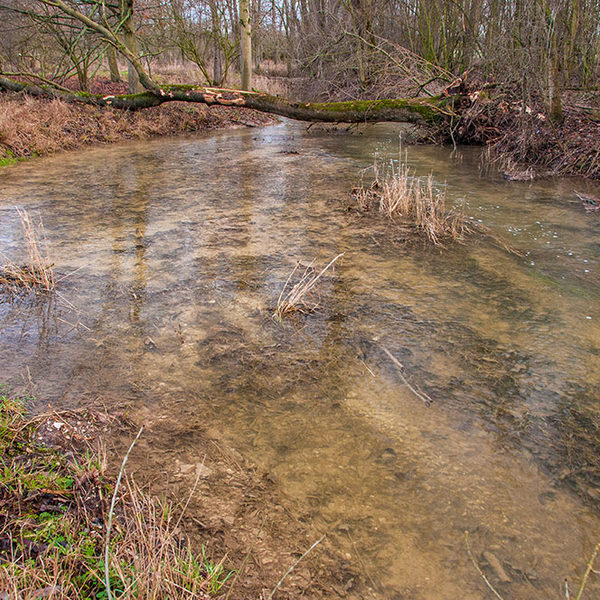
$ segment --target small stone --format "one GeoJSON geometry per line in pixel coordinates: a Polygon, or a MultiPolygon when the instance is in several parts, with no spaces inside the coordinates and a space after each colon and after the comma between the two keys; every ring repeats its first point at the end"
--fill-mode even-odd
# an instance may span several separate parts
{"type": "Polygon", "coordinates": [[[211,476],[213,472],[209,467],[202,463],[197,463],[196,468],[196,476],[206,478],[211,476]]]}

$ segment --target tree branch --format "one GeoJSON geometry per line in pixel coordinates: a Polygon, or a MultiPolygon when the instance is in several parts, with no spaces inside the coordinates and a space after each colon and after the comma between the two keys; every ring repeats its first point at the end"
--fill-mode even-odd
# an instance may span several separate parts
{"type": "Polygon", "coordinates": [[[449,116],[457,116],[452,109],[454,96],[440,96],[428,98],[374,100],[320,103],[303,103],[291,101],[261,93],[232,90],[209,87],[185,85],[164,85],[159,87],[159,95],[149,90],[143,93],[130,95],[96,95],[78,92],[66,92],[43,85],[28,84],[15,81],[0,75],[0,90],[27,93],[34,96],[59,98],[68,102],[97,105],[129,110],[138,110],[173,101],[200,103],[208,105],[233,106],[252,109],[303,121],[360,123],[389,121],[432,125],[443,123],[449,116]]]}

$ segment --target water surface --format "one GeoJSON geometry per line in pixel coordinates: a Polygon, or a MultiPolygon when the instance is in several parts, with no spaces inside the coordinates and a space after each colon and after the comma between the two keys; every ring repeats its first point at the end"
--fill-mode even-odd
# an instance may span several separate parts
{"type": "MultiPolygon", "coordinates": [[[[0,379],[15,387],[31,381],[41,405],[126,407],[144,422],[182,423],[200,415],[234,447],[270,473],[285,497],[302,508],[302,518],[324,533],[343,556],[365,573],[361,595],[378,598],[476,599],[491,594],[471,559],[465,537],[480,569],[505,599],[561,598],[565,576],[574,590],[600,533],[599,449],[600,321],[599,217],[586,214],[572,192],[587,184],[563,179],[519,184],[480,171],[478,150],[409,147],[406,158],[418,176],[430,174],[470,219],[490,227],[503,243],[484,238],[442,249],[404,241],[402,231],[376,217],[345,211],[349,191],[377,156],[384,160],[398,157],[398,130],[380,125],[357,133],[306,130],[294,123],[260,129],[231,131],[192,138],[129,144],[69,154],[6,168],[0,174],[0,250],[18,261],[23,248],[15,205],[42,219],[58,277],[60,294],[52,303],[24,299],[0,302],[0,379]],[[271,317],[278,296],[296,261],[323,265],[342,251],[345,255],[318,288],[319,311],[279,323],[271,317]],[[408,389],[384,348],[403,364],[406,379],[434,399],[428,407],[408,389]],[[496,558],[508,580],[492,564],[496,558]]],[[[190,426],[187,454],[194,451],[194,429],[190,426]]],[[[589,598],[600,589],[590,580],[589,598]]]]}

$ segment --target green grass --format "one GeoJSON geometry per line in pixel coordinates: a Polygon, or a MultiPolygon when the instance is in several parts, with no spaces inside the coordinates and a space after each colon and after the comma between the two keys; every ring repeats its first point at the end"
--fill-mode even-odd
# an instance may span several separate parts
{"type": "Polygon", "coordinates": [[[105,556],[109,502],[114,490],[111,479],[104,473],[102,456],[91,450],[45,446],[38,438],[60,415],[27,420],[24,400],[6,395],[0,387],[0,494],[3,522],[0,531],[0,590],[21,600],[37,599],[54,589],[53,598],[76,600],[101,600],[108,597],[109,588],[114,599],[153,598],[157,599],[206,598],[219,593],[232,573],[226,571],[223,563],[210,560],[204,547],[198,555],[173,532],[180,519],[175,519],[170,506],[142,492],[131,479],[124,479],[118,498],[109,541],[108,587],[105,581],[105,556]]]}
{"type": "Polygon", "coordinates": [[[0,168],[14,164],[26,160],[25,158],[19,157],[15,157],[13,153],[9,149],[0,147],[0,168]]]}

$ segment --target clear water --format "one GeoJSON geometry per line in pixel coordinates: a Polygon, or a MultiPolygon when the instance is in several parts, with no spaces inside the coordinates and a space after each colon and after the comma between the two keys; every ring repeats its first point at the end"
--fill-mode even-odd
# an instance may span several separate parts
{"type": "MultiPolygon", "coordinates": [[[[0,171],[0,251],[18,261],[24,249],[15,205],[42,219],[59,279],[59,295],[53,302],[0,301],[0,380],[15,387],[31,385],[41,405],[126,407],[147,425],[147,437],[175,428],[182,433],[180,451],[189,461],[198,419],[271,474],[282,493],[342,556],[364,573],[364,597],[387,598],[475,599],[491,596],[466,547],[465,531],[478,566],[505,599],[561,598],[565,576],[574,591],[600,533],[599,391],[600,387],[600,217],[586,214],[572,191],[594,191],[571,179],[518,184],[480,173],[478,150],[408,147],[407,160],[418,175],[432,174],[452,203],[461,203],[468,217],[481,222],[522,255],[507,252],[502,243],[481,239],[443,249],[403,241],[398,229],[374,216],[344,211],[349,191],[377,156],[398,157],[398,131],[381,125],[359,133],[308,131],[294,123],[257,130],[238,130],[199,137],[101,148],[9,167],[0,171]],[[342,251],[345,255],[319,285],[320,311],[279,323],[271,315],[281,289],[297,260],[323,265],[342,251]],[[434,399],[428,407],[405,386],[384,347],[404,365],[406,379],[434,399]],[[489,564],[496,558],[510,582],[489,564]]],[[[585,597],[595,597],[600,588],[591,578],[585,597]]]]}

